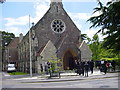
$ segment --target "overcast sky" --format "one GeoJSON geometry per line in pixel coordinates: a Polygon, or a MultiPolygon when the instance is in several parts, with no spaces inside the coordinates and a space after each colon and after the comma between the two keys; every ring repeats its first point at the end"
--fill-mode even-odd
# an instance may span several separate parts
{"type": "MultiPolygon", "coordinates": [[[[4,4],[0,4],[0,8],[1,12],[0,13],[2,16],[1,18],[0,16],[0,30],[4,30],[5,31],[14,33],[17,37],[21,33],[25,34],[24,35],[28,32],[29,28],[29,14],[31,18],[30,17],[31,24],[32,22],[37,23],[46,12],[49,9],[50,5],[50,0],[7,0],[4,4]]],[[[97,32],[98,28],[95,28],[89,29],[90,25],[90,23],[86,21],[92,16],[93,10],[97,5],[97,0],[62,0],[63,4],[63,6],[66,11],[73,21],[81,31],[82,34],[87,34],[90,38],[97,32]]],[[[103,0],[105,1],[104,3],[108,1],[109,0],[103,0]]],[[[97,15],[99,15],[99,13],[94,14],[97,15]]]]}

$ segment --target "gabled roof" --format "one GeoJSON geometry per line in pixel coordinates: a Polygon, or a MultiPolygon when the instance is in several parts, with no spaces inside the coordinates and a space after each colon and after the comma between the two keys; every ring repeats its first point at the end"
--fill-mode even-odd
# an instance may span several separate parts
{"type": "Polygon", "coordinates": [[[50,50],[52,48],[56,49],[52,42],[49,40],[46,44],[45,46],[41,47],[37,53],[38,56],[44,53],[45,50],[48,49],[50,50]]]}
{"type": "Polygon", "coordinates": [[[7,47],[13,47],[13,48],[17,47],[17,46],[19,42],[19,38],[17,37],[15,37],[8,45],[7,47]]]}
{"type": "Polygon", "coordinates": [[[50,59],[54,57],[56,57],[56,48],[50,40],[49,40],[45,46],[44,47],[43,49],[42,47],[40,52],[39,55],[43,61],[44,59],[45,61],[50,59]]]}
{"type": "Polygon", "coordinates": [[[92,54],[92,52],[89,47],[84,40],[79,47],[79,48],[81,52],[81,57],[84,58],[91,58],[92,54]]]}
{"type": "Polygon", "coordinates": [[[45,46],[44,46],[40,48],[37,53],[37,56],[41,55],[40,54],[43,50],[45,46]]]}
{"type": "Polygon", "coordinates": [[[67,15],[69,19],[77,29],[75,30],[79,30],[77,31],[81,32],[73,21],[67,13],[63,7],[62,0],[58,0],[58,3],[57,0],[53,0],[53,2],[51,2],[49,9],[47,11],[42,17],[35,25],[36,26],[30,28],[33,28],[35,30],[37,25],[41,23],[41,21],[45,18],[48,13],[50,13],[51,8],[56,8],[53,6],[57,5],[55,6],[60,6],[61,9],[62,7],[63,12],[67,15]]]}
{"type": "Polygon", "coordinates": [[[80,51],[82,49],[86,50],[84,49],[90,50],[88,51],[92,53],[91,49],[89,47],[86,43],[87,42],[83,41],[82,42],[79,47],[80,51]]]}

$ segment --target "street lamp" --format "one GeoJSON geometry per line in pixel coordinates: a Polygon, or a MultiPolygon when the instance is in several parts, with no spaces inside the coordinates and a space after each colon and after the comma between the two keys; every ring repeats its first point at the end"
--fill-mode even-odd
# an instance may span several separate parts
{"type": "Polygon", "coordinates": [[[30,28],[29,33],[29,48],[30,52],[29,50],[30,55],[29,60],[30,58],[30,75],[32,78],[32,61],[31,54],[32,56],[31,49],[31,35],[30,30],[31,32],[30,25],[30,14],[29,17],[29,30],[30,28]]]}

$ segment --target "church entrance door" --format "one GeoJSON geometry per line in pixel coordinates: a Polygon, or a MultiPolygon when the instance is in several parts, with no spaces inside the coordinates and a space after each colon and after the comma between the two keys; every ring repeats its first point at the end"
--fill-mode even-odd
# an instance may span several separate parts
{"type": "Polygon", "coordinates": [[[70,51],[67,51],[64,55],[63,62],[64,70],[70,70],[74,69],[74,65],[75,61],[74,62],[74,57],[70,51]]]}

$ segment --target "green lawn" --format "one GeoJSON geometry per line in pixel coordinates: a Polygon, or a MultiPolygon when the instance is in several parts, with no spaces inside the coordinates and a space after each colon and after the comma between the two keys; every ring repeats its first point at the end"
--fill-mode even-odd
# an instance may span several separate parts
{"type": "Polygon", "coordinates": [[[26,75],[28,73],[18,72],[12,72],[8,74],[12,75],[26,75]]]}

